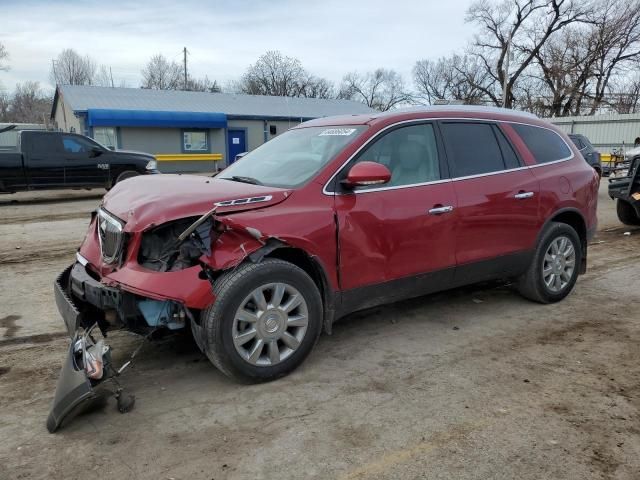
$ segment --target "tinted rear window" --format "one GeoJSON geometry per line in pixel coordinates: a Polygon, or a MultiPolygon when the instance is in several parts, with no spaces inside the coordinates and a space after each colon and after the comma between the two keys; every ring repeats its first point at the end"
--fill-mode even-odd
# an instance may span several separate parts
{"type": "Polygon", "coordinates": [[[527,125],[517,124],[512,124],[513,127],[524,142],[529,150],[535,158],[537,163],[546,163],[555,161],[565,159],[571,156],[571,151],[562,138],[554,131],[544,128],[527,125]]]}
{"type": "Polygon", "coordinates": [[[468,176],[504,170],[505,166],[500,148],[492,125],[488,123],[446,123],[441,123],[441,131],[447,145],[447,150],[451,154],[454,166],[454,176],[459,177],[468,176]]]}
{"type": "MultiPolygon", "coordinates": [[[[62,148],[61,136],[55,133],[44,133],[42,134],[34,134],[29,136],[27,141],[31,142],[31,150],[32,154],[40,155],[44,155],[61,152],[62,148]]],[[[25,141],[24,135],[21,141],[25,141]]]]}

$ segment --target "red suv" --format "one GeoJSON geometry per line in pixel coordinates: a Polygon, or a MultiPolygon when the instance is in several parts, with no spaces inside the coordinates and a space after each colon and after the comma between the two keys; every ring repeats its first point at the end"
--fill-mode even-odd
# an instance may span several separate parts
{"type": "Polygon", "coordinates": [[[56,299],[70,334],[97,323],[100,329],[124,328],[147,335],[152,330],[190,328],[199,347],[223,373],[246,380],[269,380],[290,372],[307,357],[322,330],[330,333],[333,321],[357,310],[472,283],[496,279],[512,279],[523,296],[541,303],[561,301],[573,288],[579,273],[585,273],[588,238],[595,232],[598,178],[565,134],[532,115],[502,109],[447,106],[377,114],[325,118],[304,123],[256,149],[215,177],[163,175],[132,178],[113,187],[95,214],[74,265],[61,274],[56,283],[56,299]]]}

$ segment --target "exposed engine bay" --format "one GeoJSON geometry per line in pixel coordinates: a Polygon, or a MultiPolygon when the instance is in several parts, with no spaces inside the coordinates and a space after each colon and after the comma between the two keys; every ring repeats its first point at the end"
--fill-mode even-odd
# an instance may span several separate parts
{"type": "Polygon", "coordinates": [[[196,265],[199,258],[203,255],[210,255],[211,251],[213,222],[210,217],[201,222],[188,237],[180,242],[180,236],[195,223],[199,221],[201,217],[191,217],[167,223],[143,233],[138,259],[140,265],[151,270],[162,272],[181,270],[196,265]]]}

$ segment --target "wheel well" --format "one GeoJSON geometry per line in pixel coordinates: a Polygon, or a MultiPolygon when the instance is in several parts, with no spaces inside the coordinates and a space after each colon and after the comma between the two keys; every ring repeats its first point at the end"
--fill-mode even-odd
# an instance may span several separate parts
{"type": "Polygon", "coordinates": [[[294,264],[306,272],[311,278],[319,289],[323,301],[324,313],[324,325],[326,333],[331,333],[331,325],[333,322],[335,311],[334,293],[330,287],[323,268],[321,265],[303,250],[291,247],[284,247],[276,249],[268,254],[265,258],[276,258],[294,264]]]}
{"type": "Polygon", "coordinates": [[[551,221],[560,223],[564,223],[571,226],[579,236],[583,253],[581,272],[582,273],[586,272],[587,234],[587,230],[585,222],[582,216],[577,211],[564,211],[554,216],[551,221]]]}

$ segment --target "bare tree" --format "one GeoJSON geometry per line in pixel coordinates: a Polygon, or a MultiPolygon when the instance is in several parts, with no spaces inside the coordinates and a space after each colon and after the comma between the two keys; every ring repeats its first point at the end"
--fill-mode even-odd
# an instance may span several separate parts
{"type": "Polygon", "coordinates": [[[65,85],[93,85],[96,72],[96,63],[88,56],[82,56],[72,49],[64,49],[54,61],[50,74],[51,81],[56,84],[65,85]]]}
{"type": "Polygon", "coordinates": [[[4,91],[0,90],[0,122],[10,122],[10,110],[11,100],[8,94],[4,91]]]}
{"type": "Polygon", "coordinates": [[[546,116],[552,116],[575,115],[579,114],[593,75],[593,68],[595,59],[593,54],[595,46],[594,37],[588,24],[579,26],[570,26],[555,37],[549,40],[535,55],[535,61],[529,70],[531,75],[539,79],[543,83],[536,85],[538,97],[546,97],[546,116]]]}
{"type": "Polygon", "coordinates": [[[0,71],[6,71],[10,68],[9,67],[5,62],[9,55],[7,50],[5,46],[1,43],[0,44],[0,71]]]}
{"type": "Polygon", "coordinates": [[[285,56],[280,51],[269,51],[259,57],[255,64],[250,65],[239,81],[234,86],[234,90],[245,94],[298,97],[302,96],[307,97],[329,98],[332,94],[333,87],[329,81],[311,75],[302,65],[299,59],[285,56]]]}
{"type": "Polygon", "coordinates": [[[454,55],[450,57],[443,57],[435,61],[426,59],[417,61],[413,70],[414,82],[419,96],[431,104],[439,100],[455,100],[462,101],[467,104],[479,104],[484,102],[483,94],[476,84],[483,84],[477,76],[481,71],[473,58],[465,56],[454,55]],[[470,77],[474,81],[468,81],[470,77]]]}
{"type": "Polygon", "coordinates": [[[610,99],[608,103],[615,112],[621,114],[627,114],[640,113],[640,74],[636,74],[634,77],[621,79],[612,85],[612,90],[619,93],[610,94],[610,99]]]}
{"type": "Polygon", "coordinates": [[[178,90],[183,87],[184,79],[182,69],[180,65],[174,61],[169,61],[161,54],[157,54],[152,57],[147,64],[141,71],[143,78],[141,88],[161,90],[178,90]]]}
{"type": "Polygon", "coordinates": [[[319,98],[326,99],[335,98],[334,87],[332,83],[326,79],[312,76],[309,76],[303,84],[304,86],[301,90],[300,96],[311,98],[319,98]]]}
{"type": "Polygon", "coordinates": [[[637,67],[640,56],[640,0],[601,0],[599,9],[594,12],[593,22],[595,26],[593,34],[596,38],[594,56],[594,76],[596,80],[593,90],[593,100],[589,114],[594,114],[605,100],[612,78],[626,67],[632,65],[637,67]]]}
{"type": "Polygon", "coordinates": [[[372,108],[382,111],[387,111],[399,105],[411,102],[413,97],[405,86],[404,82],[401,75],[393,70],[380,68],[374,71],[361,74],[354,72],[350,73],[344,76],[339,93],[339,98],[355,100],[359,101],[372,108]]]}
{"type": "Polygon", "coordinates": [[[200,79],[196,79],[189,76],[188,78],[186,90],[191,91],[218,93],[222,91],[216,80],[212,81],[206,76],[200,79]]]}
{"type": "Polygon", "coordinates": [[[515,98],[513,94],[515,85],[532,63],[540,50],[555,33],[572,24],[586,20],[586,15],[590,8],[589,3],[577,0],[503,0],[497,3],[486,0],[477,0],[468,11],[466,20],[479,26],[481,31],[476,35],[470,52],[477,56],[483,65],[486,75],[482,77],[486,81],[484,85],[474,85],[497,105],[501,105],[503,94],[506,98],[505,105],[509,108],[513,106],[515,98]],[[508,53],[511,53],[509,75],[505,80],[505,67],[508,53]]]}
{"type": "Polygon", "coordinates": [[[38,82],[27,81],[21,84],[16,84],[16,89],[10,100],[10,105],[7,113],[8,121],[23,123],[44,123],[50,114],[51,108],[51,97],[43,92],[38,82]]]}
{"type": "Polygon", "coordinates": [[[105,65],[100,65],[94,78],[93,84],[97,86],[108,87],[112,87],[112,77],[110,69],[105,65]]]}
{"type": "Polygon", "coordinates": [[[240,80],[240,88],[243,93],[258,95],[285,96],[297,97],[301,95],[302,85],[308,76],[299,59],[291,57],[285,56],[279,51],[269,51],[259,57],[255,64],[250,66],[240,80]]]}

